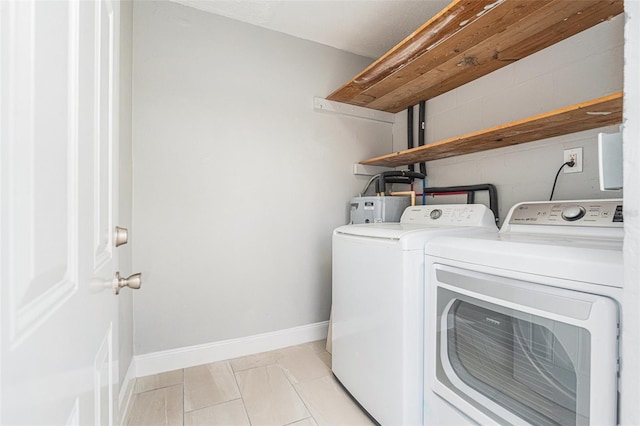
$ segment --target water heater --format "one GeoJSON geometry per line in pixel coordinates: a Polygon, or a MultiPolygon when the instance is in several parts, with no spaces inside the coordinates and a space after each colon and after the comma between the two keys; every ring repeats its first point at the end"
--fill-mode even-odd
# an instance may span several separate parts
{"type": "Polygon", "coordinates": [[[392,222],[399,222],[402,214],[406,208],[410,206],[410,197],[406,196],[379,196],[369,196],[355,197],[351,199],[350,223],[354,224],[392,222]]]}

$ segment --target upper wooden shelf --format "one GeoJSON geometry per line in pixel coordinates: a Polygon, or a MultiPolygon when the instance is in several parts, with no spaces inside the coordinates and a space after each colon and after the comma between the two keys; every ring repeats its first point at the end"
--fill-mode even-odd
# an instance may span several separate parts
{"type": "Polygon", "coordinates": [[[331,94],[327,99],[394,113],[398,112],[423,100],[427,100],[487,74],[611,18],[623,12],[623,0],[455,0],[450,5],[345,85],[331,94]]]}
{"type": "Polygon", "coordinates": [[[593,100],[480,131],[422,146],[362,161],[360,164],[392,167],[396,167],[503,147],[606,126],[620,124],[622,120],[623,93],[619,92],[614,94],[593,100]]]}

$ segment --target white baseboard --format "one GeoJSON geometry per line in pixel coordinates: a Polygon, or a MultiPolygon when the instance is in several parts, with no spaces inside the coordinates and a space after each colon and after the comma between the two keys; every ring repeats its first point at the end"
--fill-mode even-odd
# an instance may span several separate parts
{"type": "Polygon", "coordinates": [[[327,337],[328,321],[316,323],[247,337],[216,342],[139,355],[134,358],[136,377],[140,377],[224,360],[273,350],[323,339],[327,337]]]}
{"type": "Polygon", "coordinates": [[[129,366],[122,383],[120,385],[118,411],[120,422],[117,424],[123,425],[129,410],[130,404],[133,394],[135,386],[136,372],[135,358],[133,358],[129,366]]]}

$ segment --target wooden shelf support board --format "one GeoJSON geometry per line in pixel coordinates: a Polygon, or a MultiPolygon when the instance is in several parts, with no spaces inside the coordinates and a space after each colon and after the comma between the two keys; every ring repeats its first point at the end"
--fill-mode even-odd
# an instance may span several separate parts
{"type": "Polygon", "coordinates": [[[423,100],[432,98],[501,68],[624,12],[622,0],[454,0],[450,5],[354,78],[330,95],[326,99],[374,109],[396,113],[423,100]]]}
{"type": "Polygon", "coordinates": [[[366,119],[392,124],[395,123],[395,114],[378,110],[343,103],[324,99],[318,97],[314,97],[314,110],[319,111],[332,113],[366,119]]]}
{"type": "Polygon", "coordinates": [[[418,147],[362,161],[361,164],[394,167],[401,166],[504,147],[548,138],[622,123],[623,93],[619,92],[607,96],[498,126],[480,131],[418,147]]]}

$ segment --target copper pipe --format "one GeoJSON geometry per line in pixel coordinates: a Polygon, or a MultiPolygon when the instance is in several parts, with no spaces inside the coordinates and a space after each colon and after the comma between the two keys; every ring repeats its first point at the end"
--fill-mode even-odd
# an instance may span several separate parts
{"type": "Polygon", "coordinates": [[[391,192],[390,194],[391,196],[402,195],[410,195],[411,197],[411,206],[415,206],[415,198],[416,196],[415,191],[403,191],[399,192],[391,192]]]}

